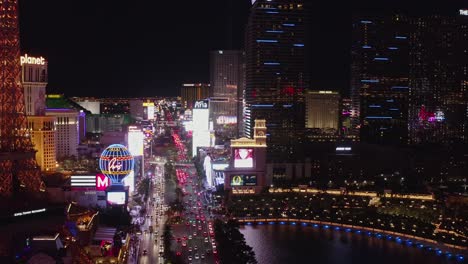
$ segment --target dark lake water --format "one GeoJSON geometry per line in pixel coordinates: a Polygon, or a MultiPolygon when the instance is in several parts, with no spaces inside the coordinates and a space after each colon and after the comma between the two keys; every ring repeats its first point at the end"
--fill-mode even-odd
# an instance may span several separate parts
{"type": "Polygon", "coordinates": [[[282,225],[258,225],[256,226],[243,226],[240,230],[244,235],[248,244],[254,249],[259,264],[317,263],[344,264],[354,263],[365,264],[420,264],[462,263],[454,260],[449,260],[444,257],[438,256],[431,252],[402,244],[364,235],[343,232],[331,230],[326,230],[309,227],[282,225]]]}

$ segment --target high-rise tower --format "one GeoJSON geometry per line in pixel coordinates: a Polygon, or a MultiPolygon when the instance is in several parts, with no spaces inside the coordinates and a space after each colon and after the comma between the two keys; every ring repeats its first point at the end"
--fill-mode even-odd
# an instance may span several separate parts
{"type": "Polygon", "coordinates": [[[280,0],[276,1],[258,0],[253,3],[247,27],[245,44],[246,54],[246,86],[244,95],[245,101],[244,126],[244,132],[247,137],[253,137],[254,119],[265,119],[268,130],[267,139],[268,145],[267,156],[270,161],[296,160],[300,156],[299,151],[302,141],[304,129],[304,91],[307,81],[305,52],[306,24],[306,14],[302,0],[280,0]]]}
{"type": "Polygon", "coordinates": [[[373,17],[366,16],[354,18],[353,25],[352,68],[351,82],[353,105],[353,128],[360,129],[360,136],[362,142],[383,144],[406,144],[408,140],[408,93],[409,89],[408,50],[409,35],[407,18],[400,15],[373,17]]]}
{"type": "Polygon", "coordinates": [[[239,91],[243,91],[244,85],[244,62],[244,52],[235,50],[218,50],[210,52],[210,82],[211,86],[210,103],[210,117],[214,124],[215,131],[222,137],[233,138],[237,136],[238,132],[238,117],[240,102],[239,98],[241,94],[239,91]]]}
{"type": "Polygon", "coordinates": [[[35,158],[35,154],[27,126],[27,122],[25,114],[24,99],[20,76],[21,72],[20,59],[19,31],[18,12],[18,0],[0,0],[0,196],[11,196],[19,191],[24,191],[36,193],[43,189],[43,184],[40,177],[40,169],[37,165],[35,158]]]}

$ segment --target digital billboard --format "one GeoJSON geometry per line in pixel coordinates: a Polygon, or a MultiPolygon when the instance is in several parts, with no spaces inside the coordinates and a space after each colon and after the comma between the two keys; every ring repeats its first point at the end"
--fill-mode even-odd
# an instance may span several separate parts
{"type": "Polygon", "coordinates": [[[253,149],[247,148],[240,148],[234,150],[234,167],[237,168],[252,168],[253,166],[253,149]]]}
{"type": "Polygon", "coordinates": [[[197,101],[193,110],[193,115],[192,127],[193,131],[192,136],[192,154],[193,156],[197,155],[197,147],[209,147],[210,145],[209,115],[208,102],[206,101],[197,101]]]}
{"type": "Polygon", "coordinates": [[[145,137],[142,131],[136,127],[132,126],[130,126],[128,130],[127,139],[127,141],[128,149],[133,156],[141,156],[143,155],[144,145],[144,139],[145,137]]]}
{"type": "Polygon", "coordinates": [[[124,192],[108,192],[107,195],[107,202],[112,205],[124,205],[126,200],[126,193],[124,192]]]}
{"type": "Polygon", "coordinates": [[[257,179],[256,175],[233,175],[231,179],[231,186],[256,186],[257,184],[257,179]]]}

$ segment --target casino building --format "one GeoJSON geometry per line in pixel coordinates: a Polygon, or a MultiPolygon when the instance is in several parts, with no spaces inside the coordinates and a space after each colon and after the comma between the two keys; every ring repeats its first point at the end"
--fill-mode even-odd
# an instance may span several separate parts
{"type": "Polygon", "coordinates": [[[231,159],[229,163],[229,167],[225,170],[225,180],[224,184],[225,190],[229,190],[233,194],[249,194],[260,193],[264,187],[271,185],[271,179],[267,179],[266,174],[266,153],[267,149],[266,138],[266,120],[255,120],[254,133],[253,139],[243,138],[231,140],[231,159]]]}
{"type": "Polygon", "coordinates": [[[24,90],[25,111],[27,116],[28,124],[28,128],[31,132],[31,137],[36,153],[36,160],[42,171],[54,171],[56,168],[56,139],[55,117],[45,115],[46,102],[45,98],[48,74],[48,70],[47,61],[42,57],[37,58],[26,55],[21,56],[21,80],[24,90]]]}

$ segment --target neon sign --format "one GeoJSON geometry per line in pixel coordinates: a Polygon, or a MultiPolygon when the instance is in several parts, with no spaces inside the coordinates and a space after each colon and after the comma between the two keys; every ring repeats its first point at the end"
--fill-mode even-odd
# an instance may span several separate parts
{"type": "Polygon", "coordinates": [[[115,158],[112,158],[109,162],[109,170],[112,171],[121,170],[122,168],[122,163],[116,160],[118,159],[114,157],[115,158]]]}
{"type": "Polygon", "coordinates": [[[110,185],[109,178],[107,177],[103,174],[97,174],[96,177],[96,190],[101,191],[102,191],[106,190],[109,186],[110,185]]]}
{"type": "Polygon", "coordinates": [[[21,216],[26,215],[39,213],[47,211],[46,210],[44,207],[43,209],[39,209],[35,210],[27,211],[15,213],[14,214],[15,218],[17,216],[21,216]]]}
{"type": "Polygon", "coordinates": [[[218,116],[216,120],[217,124],[236,124],[237,122],[237,117],[235,116],[218,116]]]}
{"type": "Polygon", "coordinates": [[[459,14],[464,16],[468,16],[468,9],[460,9],[459,12],[459,14]]]}
{"type": "Polygon", "coordinates": [[[200,101],[196,101],[194,107],[196,109],[208,109],[208,101],[204,100],[200,101]]]}
{"type": "Polygon", "coordinates": [[[34,57],[29,57],[26,53],[25,56],[22,56],[20,57],[21,65],[26,64],[44,65],[45,65],[45,58],[42,57],[42,56],[38,58],[34,57]]]}

